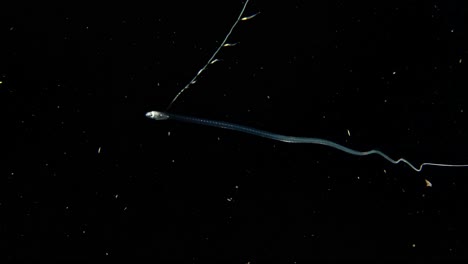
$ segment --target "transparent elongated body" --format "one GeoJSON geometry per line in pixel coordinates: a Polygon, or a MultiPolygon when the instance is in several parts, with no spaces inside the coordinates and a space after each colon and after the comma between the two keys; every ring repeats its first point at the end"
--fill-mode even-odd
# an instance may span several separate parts
{"type": "Polygon", "coordinates": [[[419,168],[403,158],[396,160],[393,159],[384,153],[378,150],[358,151],[328,140],[319,138],[309,137],[304,137],[288,136],[270,132],[249,127],[232,123],[226,122],[192,117],[157,111],[151,111],[146,114],[147,117],[156,120],[165,120],[170,119],[178,121],[203,125],[231,130],[269,139],[287,143],[306,144],[315,144],[327,146],[355,156],[365,156],[373,154],[379,155],[391,163],[396,164],[402,162],[406,164],[414,170],[420,172],[424,166],[453,167],[468,167],[468,164],[455,164],[427,163],[422,163],[419,168]]]}

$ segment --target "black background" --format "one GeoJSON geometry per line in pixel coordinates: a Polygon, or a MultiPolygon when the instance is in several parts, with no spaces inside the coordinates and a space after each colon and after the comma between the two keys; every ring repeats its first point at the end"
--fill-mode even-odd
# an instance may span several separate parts
{"type": "MultiPolygon", "coordinates": [[[[155,260],[183,260],[201,263],[208,259],[229,260],[242,263],[270,260],[292,263],[312,259],[468,259],[467,168],[426,167],[419,173],[402,164],[394,165],[377,156],[356,157],[323,146],[285,144],[225,130],[172,121],[154,121],[144,117],[147,111],[165,109],[173,98],[194,76],[220,44],[242,8],[243,1],[157,1],[147,5],[132,3],[97,6],[61,3],[2,8],[0,26],[0,103],[2,115],[2,148],[7,154],[1,161],[0,194],[0,243],[2,259],[50,259],[147,258],[155,260]],[[434,186],[426,187],[426,179],[434,186]]],[[[210,66],[170,109],[173,113],[236,123],[283,134],[324,138],[360,150],[379,149],[395,159],[402,157],[417,165],[424,162],[467,163],[467,84],[468,42],[466,17],[468,9],[466,1],[288,1],[250,1],[245,16],[260,12],[254,19],[239,23],[228,41],[239,45],[222,49],[216,58],[224,60],[210,66]]]]}

